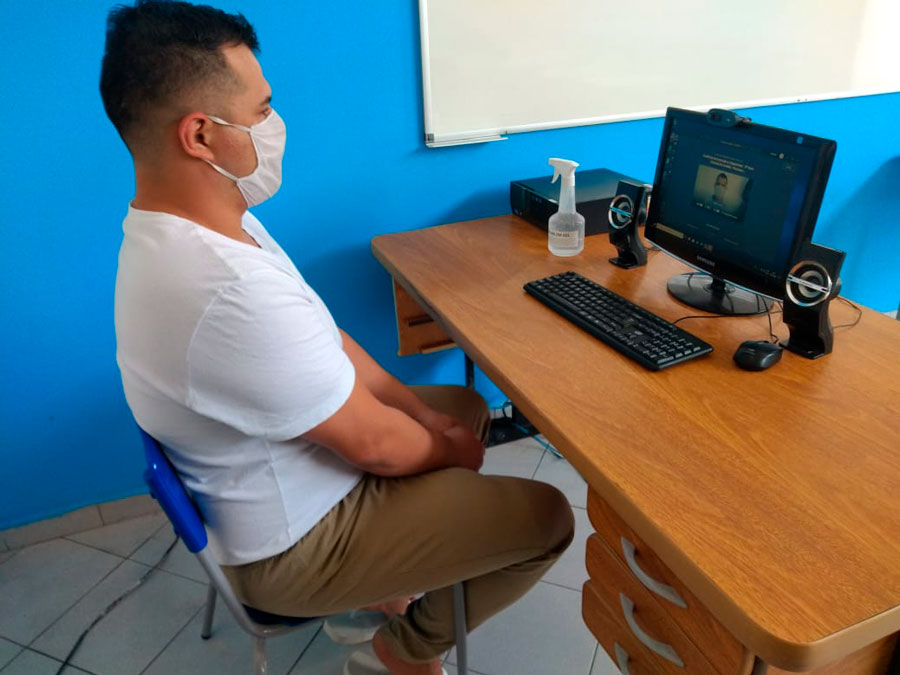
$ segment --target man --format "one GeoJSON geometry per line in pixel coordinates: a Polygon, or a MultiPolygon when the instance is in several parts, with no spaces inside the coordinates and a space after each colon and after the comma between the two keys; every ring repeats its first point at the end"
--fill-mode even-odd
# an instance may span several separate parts
{"type": "Polygon", "coordinates": [[[407,388],[382,369],[352,338],[338,329],[326,307],[248,208],[273,195],[280,185],[286,126],[271,106],[271,90],[256,59],[257,38],[247,19],[207,7],[153,0],[110,12],[100,87],[105,109],[133,156],[137,189],[125,220],[116,289],[117,356],[127,400],[138,423],[161,442],[203,514],[217,558],[243,601],[268,612],[300,616],[330,614],[381,602],[400,611],[377,630],[372,645],[378,664],[353,655],[346,672],[391,672],[399,675],[440,674],[439,655],[453,645],[451,584],[464,579],[470,630],[524,594],[565,549],[574,534],[571,510],[558,490],[534,481],[478,475],[489,419],[483,399],[461,387],[407,388]],[[403,612],[407,597],[425,593],[403,612]]]}
{"type": "Polygon", "coordinates": [[[728,184],[728,176],[723,172],[717,175],[712,195],[710,200],[712,205],[721,207],[724,202],[724,198],[728,184]]]}

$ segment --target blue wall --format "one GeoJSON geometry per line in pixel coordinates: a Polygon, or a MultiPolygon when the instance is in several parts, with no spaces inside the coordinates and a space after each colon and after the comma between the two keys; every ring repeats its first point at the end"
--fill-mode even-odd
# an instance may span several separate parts
{"type": "MultiPolygon", "coordinates": [[[[134,188],[130,158],[105,116],[96,90],[108,2],[56,3],[4,3],[0,16],[4,30],[0,120],[3,136],[2,332],[0,338],[3,367],[0,395],[0,529],[56,515],[79,506],[142,493],[140,448],[121,390],[116,366],[112,306],[120,225],[134,188]]],[[[274,90],[274,104],[289,126],[283,190],[256,212],[330,306],[338,321],[395,374],[408,382],[459,382],[463,376],[460,352],[398,359],[389,278],[368,252],[373,235],[508,212],[508,180],[546,174],[548,156],[572,157],[586,168],[605,166],[641,178],[652,179],[661,128],[660,119],[518,135],[502,143],[431,150],[423,146],[417,2],[275,3],[230,0],[220,5],[231,11],[242,10],[255,25],[262,42],[261,62],[274,90]]],[[[900,94],[751,110],[753,119],[839,140],[839,149],[815,239],[849,252],[844,273],[845,295],[882,311],[896,308],[900,296],[900,232],[898,220],[900,94]]],[[[479,387],[496,404],[502,396],[482,378],[479,387]]]]}

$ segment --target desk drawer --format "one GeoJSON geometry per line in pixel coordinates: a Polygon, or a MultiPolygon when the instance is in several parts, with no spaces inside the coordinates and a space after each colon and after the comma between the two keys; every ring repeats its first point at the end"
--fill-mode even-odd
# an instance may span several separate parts
{"type": "MultiPolygon", "coordinates": [[[[645,658],[650,658],[654,668],[665,674],[715,675],[716,671],[678,626],[653,597],[615,556],[606,546],[599,535],[595,534],[588,537],[586,559],[590,583],[607,609],[614,614],[621,627],[643,645],[645,658]]],[[[729,675],[736,673],[736,668],[729,675]]]]}
{"type": "Polygon", "coordinates": [[[456,346],[454,342],[448,337],[439,324],[432,319],[429,315],[405,289],[394,280],[393,283],[396,315],[398,331],[398,355],[402,356],[414,354],[427,353],[456,346]]]}
{"type": "Polygon", "coordinates": [[[585,623],[592,632],[602,647],[624,675],[664,675],[665,671],[659,670],[655,665],[655,656],[647,654],[645,649],[621,621],[621,615],[606,607],[591,580],[583,585],[583,599],[582,612],[585,623]]]}
{"type": "Polygon", "coordinates": [[[648,546],[639,538],[595,491],[589,488],[587,505],[589,518],[606,545],[629,570],[629,575],[634,581],[650,591],[652,595],[720,673],[739,673],[749,669],[750,656],[746,654],[743,647],[712,615],[680,581],[648,546]]]}

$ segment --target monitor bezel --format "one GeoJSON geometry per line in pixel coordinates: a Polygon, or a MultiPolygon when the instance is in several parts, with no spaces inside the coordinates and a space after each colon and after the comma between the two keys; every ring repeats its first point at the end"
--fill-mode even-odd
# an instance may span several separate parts
{"type": "Polygon", "coordinates": [[[785,129],[749,122],[734,127],[737,133],[747,136],[756,136],[795,146],[798,137],[803,137],[803,145],[815,152],[808,188],[799,212],[797,224],[784,267],[777,277],[768,276],[733,261],[714,257],[700,247],[668,233],[655,226],[659,221],[659,200],[655,198],[659,193],[665,156],[672,124],[678,118],[709,124],[707,113],[670,107],[667,110],[654,179],[653,196],[650,201],[644,233],[646,239],[668,254],[696,269],[710,274],[736,286],[778,300],[784,300],[787,273],[799,249],[803,243],[811,240],[824,195],[837,146],[835,141],[785,129]],[[713,264],[706,263],[703,259],[712,260],[713,264]]]}

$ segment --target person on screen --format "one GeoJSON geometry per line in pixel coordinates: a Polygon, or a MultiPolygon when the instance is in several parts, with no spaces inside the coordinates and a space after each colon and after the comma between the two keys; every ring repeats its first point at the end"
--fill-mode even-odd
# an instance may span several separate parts
{"type": "Polygon", "coordinates": [[[720,207],[724,206],[724,198],[728,183],[728,176],[724,173],[720,173],[717,175],[710,202],[711,204],[720,207]]]}
{"type": "Polygon", "coordinates": [[[485,401],[473,390],[451,386],[408,387],[392,376],[335,322],[329,310],[268,231],[248,209],[272,197],[280,187],[287,125],[272,107],[272,90],[256,57],[259,47],[255,31],[244,16],[186,2],[139,0],[132,6],[117,6],[109,14],[99,88],[106,112],[133,157],[136,189],[124,221],[115,291],[116,355],[128,404],[139,426],[159,440],[206,520],[211,549],[242,602],[264,611],[289,616],[331,615],[373,605],[385,610],[367,629],[347,622],[332,625],[346,643],[372,641],[371,649],[354,652],[348,663],[353,672],[441,675],[440,655],[455,645],[452,584],[464,581],[469,631],[523,596],[566,549],[574,535],[573,513],[565,496],[554,487],[534,480],[480,474],[490,417],[485,401]]]}

